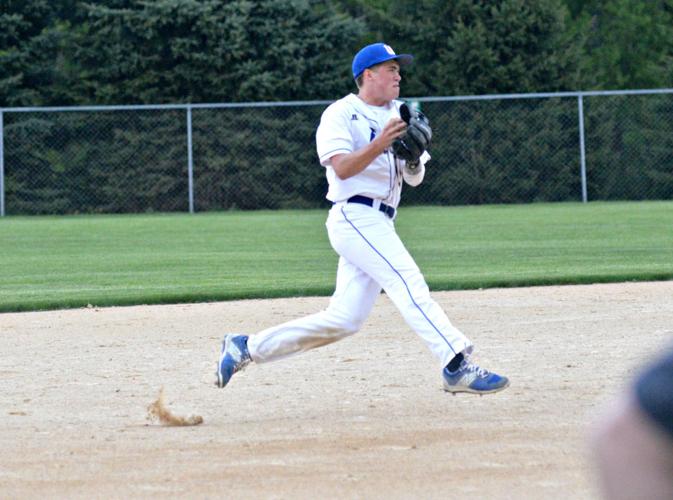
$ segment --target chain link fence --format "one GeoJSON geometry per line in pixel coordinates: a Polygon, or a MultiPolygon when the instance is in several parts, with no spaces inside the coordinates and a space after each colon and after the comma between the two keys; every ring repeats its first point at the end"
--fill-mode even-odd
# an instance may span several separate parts
{"type": "MultiPolygon", "coordinates": [[[[326,207],[326,180],[315,151],[314,133],[328,101],[269,103],[58,108],[0,108],[0,215],[200,211],[326,207]]],[[[434,136],[425,182],[420,188],[406,188],[403,198],[404,205],[455,205],[565,201],[673,199],[673,89],[610,92],[582,92],[431,98],[416,99],[433,126],[434,136]]]]}

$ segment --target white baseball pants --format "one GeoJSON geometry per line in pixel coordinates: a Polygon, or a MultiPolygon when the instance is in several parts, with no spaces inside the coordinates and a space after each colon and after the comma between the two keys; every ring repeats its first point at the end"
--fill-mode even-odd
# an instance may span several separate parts
{"type": "Polygon", "coordinates": [[[249,338],[248,347],[253,361],[259,363],[272,361],[339,340],[357,332],[370,313],[382,288],[396,306],[409,326],[423,339],[444,368],[458,352],[470,353],[473,344],[450,321],[439,305],[432,299],[423,275],[395,231],[393,220],[374,207],[352,203],[337,203],[331,208],[326,224],[331,245],[340,256],[334,293],[326,310],[269,328],[249,338]]]}

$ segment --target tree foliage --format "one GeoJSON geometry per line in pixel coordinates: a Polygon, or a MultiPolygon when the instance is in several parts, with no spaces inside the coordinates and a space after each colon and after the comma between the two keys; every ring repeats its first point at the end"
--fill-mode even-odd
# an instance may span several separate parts
{"type": "MultiPolygon", "coordinates": [[[[335,99],[355,89],[350,72],[351,56],[364,44],[382,40],[415,56],[415,64],[403,70],[403,96],[419,96],[673,86],[673,0],[449,0],[97,0],[0,0],[0,107],[84,104],[182,103],[335,99]]],[[[4,113],[5,190],[10,213],[58,213],[186,210],[189,202],[184,112],[165,110],[124,113],[4,113]]],[[[552,99],[522,102],[504,101],[423,104],[438,138],[432,146],[433,160],[423,191],[406,190],[404,203],[490,203],[571,200],[579,199],[576,103],[570,100],[552,99]]],[[[199,109],[193,111],[194,183],[197,210],[324,206],[325,179],[312,142],[323,105],[302,107],[199,109]]],[[[591,199],[638,199],[644,181],[650,197],[673,197],[671,96],[652,100],[586,98],[588,182],[591,199]]]]}
{"type": "Polygon", "coordinates": [[[22,106],[48,104],[54,92],[54,85],[57,78],[57,66],[56,61],[60,36],[57,14],[48,0],[26,0],[22,1],[0,0],[0,105],[22,106]]]}
{"type": "Polygon", "coordinates": [[[410,51],[417,56],[418,68],[409,69],[407,88],[414,95],[442,95],[567,90],[575,87],[578,46],[566,33],[566,12],[558,0],[543,0],[532,2],[521,0],[500,0],[489,2],[477,0],[455,0],[451,2],[439,2],[431,0],[400,0],[389,5],[384,11],[370,17],[371,25],[382,26],[381,35],[400,50],[410,51]]]}
{"type": "Polygon", "coordinates": [[[87,23],[75,36],[75,57],[81,69],[79,87],[89,100],[102,103],[137,102],[217,102],[301,99],[323,97],[346,91],[345,78],[335,78],[333,73],[325,74],[327,68],[348,68],[353,45],[363,28],[361,23],[338,14],[325,5],[320,9],[303,0],[284,1],[276,0],[253,1],[187,0],[157,0],[153,1],[128,1],[126,5],[114,8],[99,4],[86,6],[87,23]]]}
{"type": "Polygon", "coordinates": [[[384,39],[400,51],[414,53],[418,63],[405,74],[405,95],[443,95],[671,86],[673,79],[673,0],[495,0],[487,3],[480,0],[337,0],[101,0],[93,3],[79,0],[0,0],[0,106],[283,100],[336,98],[354,88],[349,69],[352,54],[363,44],[384,39]]]}
{"type": "Polygon", "coordinates": [[[583,55],[580,61],[582,87],[590,89],[612,89],[669,87],[673,84],[673,0],[612,0],[608,2],[599,2],[595,0],[585,3],[577,15],[575,29],[585,41],[583,55]]]}

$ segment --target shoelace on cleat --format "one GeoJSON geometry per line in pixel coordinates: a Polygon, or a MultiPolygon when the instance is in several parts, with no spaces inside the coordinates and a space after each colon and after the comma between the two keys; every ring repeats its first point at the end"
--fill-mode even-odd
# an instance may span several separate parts
{"type": "Polygon", "coordinates": [[[251,362],[250,357],[245,355],[245,353],[238,346],[234,344],[234,351],[230,353],[236,364],[235,363],[234,373],[243,369],[251,362]]]}
{"type": "Polygon", "coordinates": [[[488,370],[484,369],[473,363],[468,361],[463,361],[464,365],[463,369],[467,372],[475,372],[477,377],[482,378],[486,378],[489,374],[488,370]]]}

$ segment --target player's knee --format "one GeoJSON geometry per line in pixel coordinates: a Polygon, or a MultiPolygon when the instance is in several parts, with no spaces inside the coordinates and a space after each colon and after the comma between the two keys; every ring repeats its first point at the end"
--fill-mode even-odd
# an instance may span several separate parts
{"type": "Polygon", "coordinates": [[[335,336],[343,338],[354,334],[358,332],[364,322],[364,320],[343,315],[333,315],[333,327],[332,331],[335,336]]]}
{"type": "Polygon", "coordinates": [[[325,311],[329,318],[329,322],[333,328],[334,333],[340,336],[349,336],[355,334],[360,330],[368,315],[359,314],[355,314],[351,311],[346,310],[342,307],[331,306],[325,311]]]}
{"type": "Polygon", "coordinates": [[[401,280],[397,279],[391,282],[385,289],[390,296],[395,296],[408,297],[416,303],[424,303],[430,299],[430,290],[422,274],[418,273],[410,273],[401,280]]]}
{"type": "Polygon", "coordinates": [[[411,289],[409,295],[408,293],[409,300],[419,307],[423,310],[425,310],[430,307],[434,304],[434,300],[431,296],[430,291],[428,286],[424,283],[420,283],[411,289]]]}
{"type": "Polygon", "coordinates": [[[341,324],[341,333],[343,337],[347,337],[356,333],[360,330],[362,323],[351,320],[345,322],[341,324]]]}

